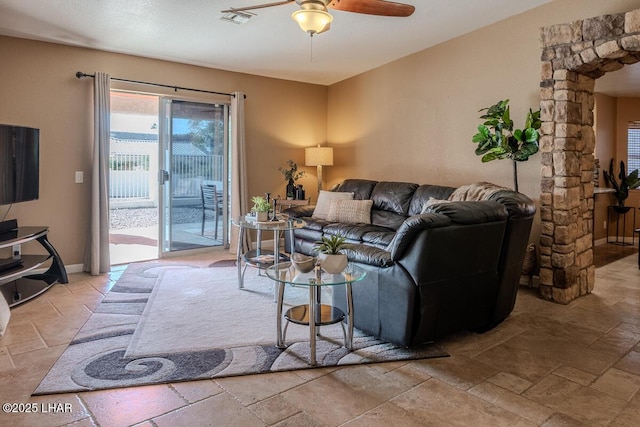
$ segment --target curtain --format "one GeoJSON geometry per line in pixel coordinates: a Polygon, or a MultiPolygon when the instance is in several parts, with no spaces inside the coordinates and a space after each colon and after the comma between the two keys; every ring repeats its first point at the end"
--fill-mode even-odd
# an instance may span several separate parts
{"type": "Polygon", "coordinates": [[[110,271],[109,238],[109,199],[108,188],[109,158],[110,118],[110,79],[108,74],[96,72],[94,80],[94,127],[93,154],[91,186],[91,215],[90,230],[85,255],[84,270],[92,275],[96,275],[110,271]]]}
{"type": "MultiPolygon", "coordinates": [[[[248,199],[246,164],[245,125],[245,114],[244,110],[245,96],[243,92],[235,92],[231,102],[231,139],[232,143],[231,152],[231,217],[236,218],[247,213],[249,204],[248,199]]],[[[238,237],[239,231],[237,227],[232,227],[231,231],[230,246],[230,252],[236,253],[238,246],[238,237]]],[[[249,236],[245,233],[245,240],[241,242],[243,251],[248,249],[249,236]]]]}

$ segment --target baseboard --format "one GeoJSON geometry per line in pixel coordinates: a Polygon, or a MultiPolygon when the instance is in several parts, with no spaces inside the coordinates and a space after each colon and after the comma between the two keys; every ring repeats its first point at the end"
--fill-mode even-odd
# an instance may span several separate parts
{"type": "Polygon", "coordinates": [[[607,243],[606,240],[608,239],[604,238],[599,239],[594,241],[594,246],[599,246],[607,243]]]}
{"type": "MultiPolygon", "coordinates": [[[[619,240],[620,243],[624,242],[626,244],[630,245],[634,245],[638,242],[638,237],[626,236],[624,236],[624,238],[620,237],[619,240]]],[[[617,244],[613,241],[607,242],[607,238],[601,238],[603,239],[599,239],[594,242],[594,246],[598,246],[609,243],[612,244],[617,244]]]]}
{"type": "Polygon", "coordinates": [[[75,264],[71,265],[66,265],[65,268],[68,274],[81,273],[84,271],[84,265],[82,264],[75,264]]]}

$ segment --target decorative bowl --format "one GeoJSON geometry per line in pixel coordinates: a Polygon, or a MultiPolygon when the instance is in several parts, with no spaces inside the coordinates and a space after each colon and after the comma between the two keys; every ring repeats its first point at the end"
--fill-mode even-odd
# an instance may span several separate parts
{"type": "Polygon", "coordinates": [[[308,256],[300,253],[295,253],[291,255],[291,261],[294,266],[299,272],[303,273],[307,273],[313,270],[316,264],[317,258],[312,256],[308,256]]]}

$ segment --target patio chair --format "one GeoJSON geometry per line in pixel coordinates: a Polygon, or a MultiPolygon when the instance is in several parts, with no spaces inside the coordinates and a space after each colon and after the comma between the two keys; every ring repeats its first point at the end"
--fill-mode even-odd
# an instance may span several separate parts
{"type": "Polygon", "coordinates": [[[223,214],[222,199],[222,193],[218,192],[214,184],[201,183],[202,214],[202,225],[201,234],[204,235],[206,211],[213,211],[215,224],[214,235],[214,239],[217,239],[219,216],[223,214]]]}

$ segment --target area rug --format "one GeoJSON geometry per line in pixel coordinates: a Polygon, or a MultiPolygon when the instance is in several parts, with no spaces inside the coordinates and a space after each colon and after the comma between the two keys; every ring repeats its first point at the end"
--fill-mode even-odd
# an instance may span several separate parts
{"type": "MultiPolygon", "coordinates": [[[[276,306],[274,302],[272,281],[251,268],[246,271],[244,290],[237,289],[237,267],[198,268],[153,262],[129,265],[122,275],[36,389],[33,395],[76,392],[281,371],[313,368],[309,364],[309,332],[307,326],[290,324],[286,332],[287,349],[276,349],[276,306]]],[[[342,327],[338,325],[322,326],[316,349],[317,367],[335,366],[390,361],[444,357],[448,354],[433,344],[409,349],[381,342],[354,329],[353,351],[343,347],[342,327]]],[[[308,287],[287,287],[285,291],[285,308],[307,302],[308,287]]],[[[323,301],[331,301],[328,287],[323,292],[323,301]]]]}

